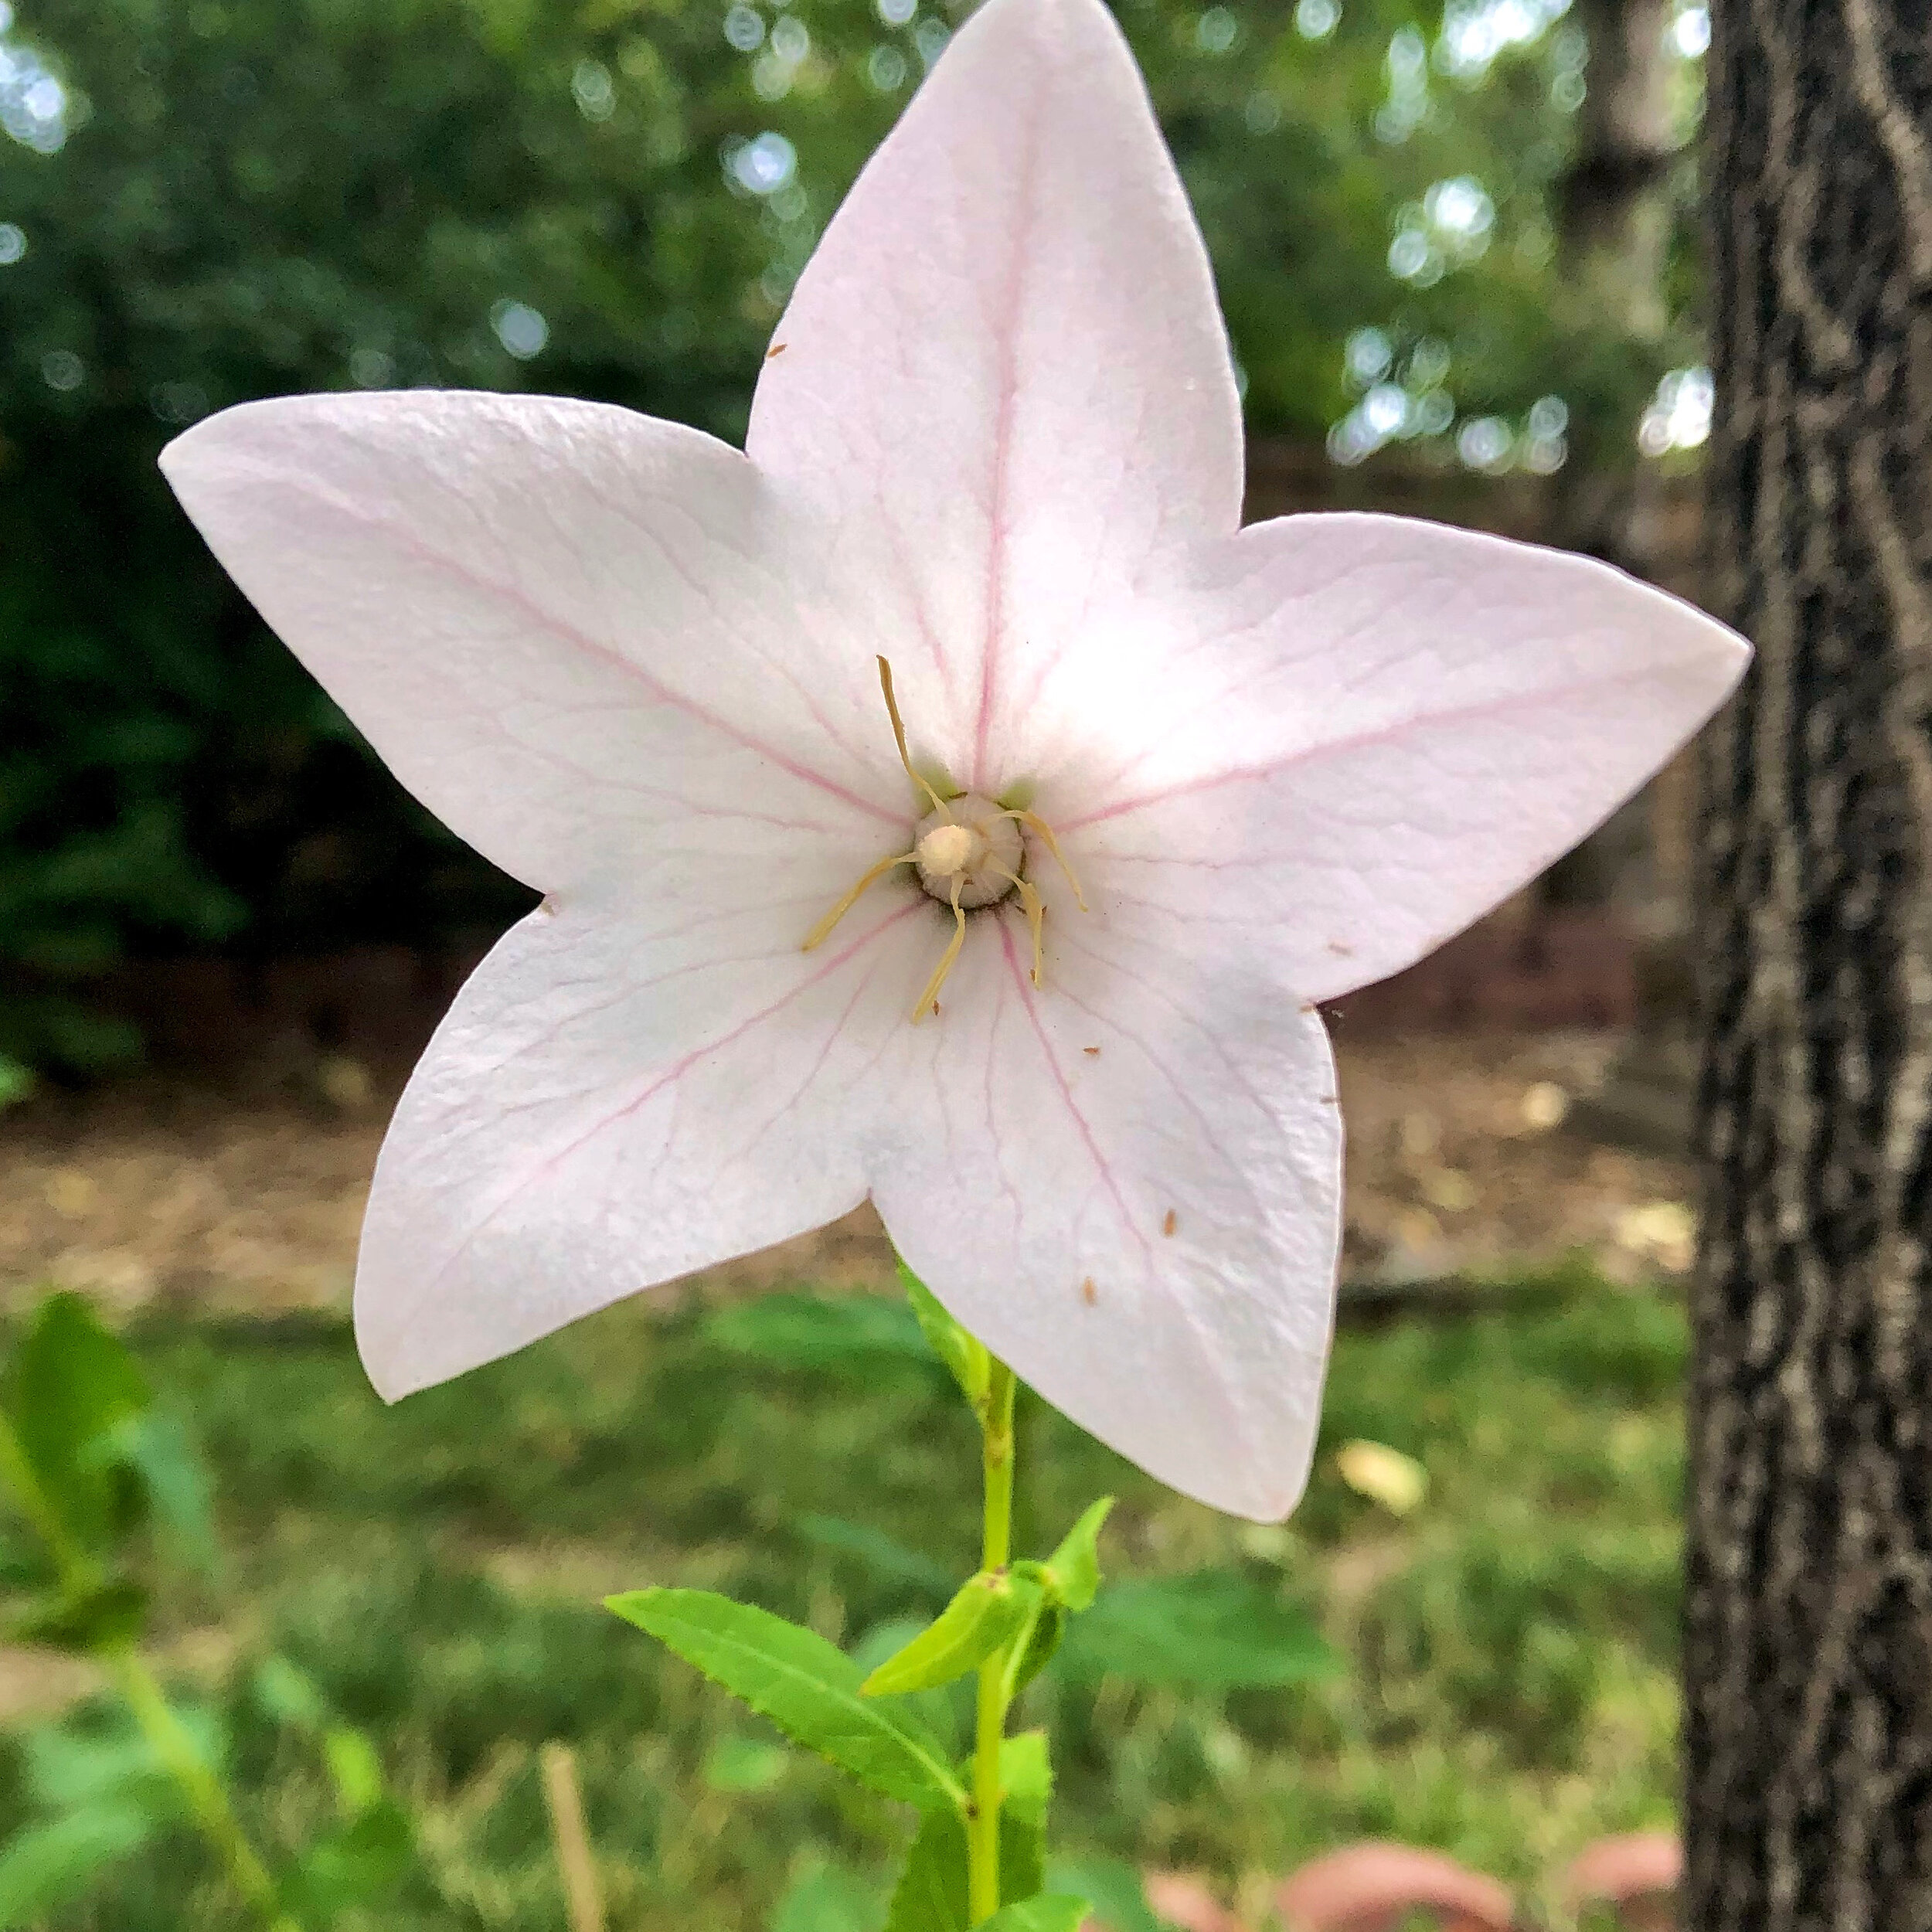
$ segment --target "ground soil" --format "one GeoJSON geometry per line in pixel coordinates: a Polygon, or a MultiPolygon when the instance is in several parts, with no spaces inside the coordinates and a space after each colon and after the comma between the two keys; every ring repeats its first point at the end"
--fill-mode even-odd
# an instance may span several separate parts
{"type": "MultiPolygon", "coordinates": [[[[353,1059],[321,1056],[207,1083],[153,1078],[81,1095],[44,1095],[0,1117],[0,1293],[17,1301],[50,1284],[78,1288],[128,1310],[155,1302],[264,1314],[346,1306],[367,1180],[394,1090],[353,1059]]],[[[1345,1020],[1336,1039],[1349,1137],[1346,1272],[1355,1280],[1400,1280],[1495,1269],[1585,1248],[1615,1276],[1686,1265],[1692,1233],[1689,1177],[1682,1165],[1593,1145],[1563,1124],[1568,1100],[1598,1077],[1615,1042],[1603,1033],[1351,1038],[1345,1020]]],[[[860,1284],[887,1277],[889,1250],[869,1209],[819,1233],[713,1272],[702,1285],[716,1292],[791,1281],[860,1284]]]]}

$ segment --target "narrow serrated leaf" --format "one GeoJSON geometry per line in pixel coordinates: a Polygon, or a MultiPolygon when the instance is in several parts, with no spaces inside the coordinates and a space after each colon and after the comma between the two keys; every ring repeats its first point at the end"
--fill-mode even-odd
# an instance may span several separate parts
{"type": "Polygon", "coordinates": [[[1026,1618],[1036,1586],[1019,1581],[1007,1573],[981,1572],[961,1588],[937,1618],[869,1675],[861,1688],[866,1696],[899,1694],[940,1687],[968,1674],[999,1648],[1026,1618]]]}
{"type": "Polygon", "coordinates": [[[940,1804],[963,1808],[966,1795],[936,1740],[909,1718],[861,1695],[862,1674],[856,1665],[818,1635],[763,1610],[702,1590],[652,1588],[607,1598],[607,1608],[657,1639],[807,1748],[816,1751],[879,1793],[928,1808],[940,1804]]]}
{"type": "Polygon", "coordinates": [[[1097,1537],[1115,1502],[1111,1496],[1100,1498],[1084,1512],[1044,1566],[1056,1594],[1070,1611],[1082,1613],[1091,1607],[1101,1580],[1097,1555],[1097,1537]]]}

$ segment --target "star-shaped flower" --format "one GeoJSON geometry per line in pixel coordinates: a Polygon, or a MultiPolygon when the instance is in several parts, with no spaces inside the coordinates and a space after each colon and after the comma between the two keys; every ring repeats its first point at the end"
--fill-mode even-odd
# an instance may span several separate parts
{"type": "Polygon", "coordinates": [[[1594,563],[1427,524],[1365,515],[1300,515],[1242,529],[1243,440],[1230,356],[1203,249],[1128,50],[1100,0],[992,0],[957,38],[828,230],[770,346],[743,453],[685,428],[594,403],[463,393],[317,396],[243,405],[190,430],[163,457],[168,476],[222,562],[411,790],[484,854],[547,895],[465,986],[403,1096],[377,1166],[356,1283],[357,1333],[372,1379],[390,1397],[458,1373],[637,1290],[817,1227],[871,1198],[906,1260],[964,1324],[1067,1414],[1180,1490],[1257,1519],[1285,1514],[1305,1481],[1334,1309],[1342,1135],[1328,1046],[1315,1004],[1403,967],[1530,878],[1632,791],[1722,700],[1746,662],[1740,641],[1691,608],[1594,563]]]}

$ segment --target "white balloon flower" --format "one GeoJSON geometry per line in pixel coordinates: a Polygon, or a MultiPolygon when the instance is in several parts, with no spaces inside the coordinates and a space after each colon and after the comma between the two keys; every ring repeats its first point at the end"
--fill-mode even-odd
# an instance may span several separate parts
{"type": "Polygon", "coordinates": [[[1242,427],[1207,258],[1131,55],[1101,0],[992,0],[956,38],[828,227],[770,344],[743,453],[685,427],[587,402],[458,393],[312,396],[232,408],[179,438],[163,468],[220,561],[410,789],[480,852],[546,896],[464,988],[403,1095],[376,1168],[355,1287],[359,1343],[376,1388],[392,1398],[492,1359],[633,1291],[815,1228],[871,1199],[906,1260],[959,1320],[1070,1417],[1182,1492],[1258,1519],[1287,1513],[1305,1483],[1334,1311],[1342,1133],[1320,1002],[1403,968],[1530,878],[1631,793],[1723,700],[1747,658],[1740,640],[1691,607],[1594,562],[1421,522],[1369,515],[1301,515],[1242,529],[1242,427]]]}

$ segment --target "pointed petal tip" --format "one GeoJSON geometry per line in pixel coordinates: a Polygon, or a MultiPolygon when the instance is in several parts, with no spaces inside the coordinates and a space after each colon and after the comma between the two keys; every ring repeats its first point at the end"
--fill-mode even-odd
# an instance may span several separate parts
{"type": "Polygon", "coordinates": [[[366,1270],[359,1271],[352,1306],[352,1328],[358,1355],[372,1388],[384,1403],[392,1405],[407,1396],[448,1380],[478,1363],[472,1361],[427,1362],[406,1328],[382,1319],[373,1308],[374,1299],[366,1270]]]}

